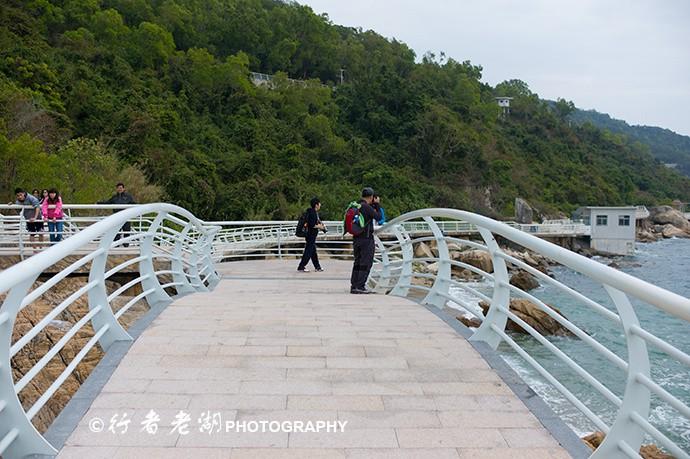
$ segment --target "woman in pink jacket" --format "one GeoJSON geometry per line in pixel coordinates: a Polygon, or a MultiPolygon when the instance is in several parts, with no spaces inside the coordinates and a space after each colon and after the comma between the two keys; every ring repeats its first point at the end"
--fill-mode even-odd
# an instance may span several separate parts
{"type": "Polygon", "coordinates": [[[49,189],[47,198],[43,200],[42,207],[42,213],[45,221],[47,221],[50,235],[50,241],[54,243],[62,241],[63,223],[62,201],[57,189],[52,188],[49,189]]]}

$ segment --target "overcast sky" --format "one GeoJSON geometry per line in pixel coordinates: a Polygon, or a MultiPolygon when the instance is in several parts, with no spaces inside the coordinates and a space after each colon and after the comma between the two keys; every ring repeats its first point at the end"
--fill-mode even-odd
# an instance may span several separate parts
{"type": "Polygon", "coordinates": [[[333,23],[371,29],[388,38],[395,38],[408,44],[421,57],[427,50],[437,54],[441,51],[458,61],[468,60],[483,67],[483,81],[493,85],[508,79],[521,79],[543,98],[554,99],[561,97],[572,101],[581,109],[594,109],[630,123],[664,127],[690,136],[690,0],[461,0],[297,0],[312,7],[317,14],[327,13],[333,23]]]}

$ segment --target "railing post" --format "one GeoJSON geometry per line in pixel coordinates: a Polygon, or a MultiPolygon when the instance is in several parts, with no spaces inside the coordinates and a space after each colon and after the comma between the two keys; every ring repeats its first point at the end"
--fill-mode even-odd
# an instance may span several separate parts
{"type": "Polygon", "coordinates": [[[278,250],[279,260],[282,260],[281,240],[282,226],[279,226],[278,229],[278,233],[277,240],[278,250]]]}
{"type": "Polygon", "coordinates": [[[139,262],[139,270],[141,276],[149,276],[141,281],[143,291],[154,290],[146,296],[147,303],[151,306],[157,303],[164,302],[171,302],[172,300],[162,287],[155,273],[156,270],[153,261],[153,240],[155,235],[167,214],[167,212],[160,212],[143,235],[140,241],[140,255],[147,257],[139,262]]]}
{"type": "Polygon", "coordinates": [[[376,281],[376,285],[373,289],[380,293],[387,293],[390,288],[391,279],[390,258],[388,251],[379,237],[375,235],[375,242],[381,254],[381,261],[382,265],[381,270],[377,273],[379,277],[376,281]]]}
{"type": "Polygon", "coordinates": [[[174,245],[173,254],[171,258],[171,266],[173,282],[182,284],[176,286],[177,293],[179,294],[191,293],[197,290],[190,284],[188,276],[184,273],[184,265],[182,260],[183,254],[183,247],[185,243],[185,238],[192,227],[192,223],[188,222],[180,233],[181,237],[177,238],[174,245]]]}
{"type": "Polygon", "coordinates": [[[25,412],[15,390],[15,385],[11,365],[10,352],[13,329],[21,303],[37,276],[31,276],[17,284],[10,290],[0,309],[0,403],[3,407],[0,411],[0,440],[9,434],[15,436],[3,453],[3,457],[23,457],[33,454],[38,454],[54,456],[58,453],[50,444],[37,430],[30,421],[25,412]]]}
{"type": "Polygon", "coordinates": [[[451,271],[450,256],[444,234],[440,229],[435,221],[430,217],[424,217],[432,232],[435,238],[438,254],[438,271],[432,287],[429,292],[421,302],[423,304],[433,305],[442,310],[448,299],[438,293],[448,294],[450,285],[451,275],[451,271]]]}
{"type": "Polygon", "coordinates": [[[89,310],[92,310],[101,305],[101,310],[90,320],[94,331],[100,330],[103,326],[108,325],[108,330],[103,334],[99,340],[100,347],[105,351],[116,341],[130,341],[133,339],[120,324],[115,316],[111,306],[108,300],[108,295],[105,283],[105,277],[106,265],[110,247],[119,230],[119,226],[109,231],[102,236],[100,240],[99,247],[102,251],[91,263],[89,278],[89,282],[97,281],[97,285],[88,291],[88,302],[89,310]]]}
{"type": "Polygon", "coordinates": [[[604,287],[614,303],[622,323],[626,341],[628,354],[628,370],[626,386],[621,405],[616,418],[604,440],[592,455],[591,459],[625,458],[629,457],[618,447],[623,442],[634,451],[639,451],[646,432],[632,419],[632,414],[637,413],[644,419],[648,419],[650,406],[650,390],[638,381],[638,376],[650,377],[650,365],[647,347],[644,339],[631,332],[631,327],[635,326],[639,327],[639,321],[627,296],[621,291],[604,284],[604,287]]]}
{"type": "Polygon", "coordinates": [[[220,277],[215,269],[215,263],[212,256],[212,246],[217,230],[210,230],[205,236],[201,238],[202,244],[200,247],[201,253],[204,255],[202,260],[208,274],[207,281],[210,286],[214,286],[220,279],[220,277]]]}
{"type": "Polygon", "coordinates": [[[497,255],[501,250],[496,241],[492,233],[484,228],[479,228],[479,231],[484,240],[492,259],[494,282],[493,296],[489,310],[481,325],[470,338],[471,341],[483,341],[487,343],[495,350],[501,341],[501,337],[491,328],[492,323],[502,330],[504,330],[507,323],[507,315],[498,308],[508,309],[510,297],[509,278],[505,260],[497,255]]]}
{"type": "Polygon", "coordinates": [[[20,258],[23,262],[24,258],[24,237],[25,219],[23,213],[24,212],[20,212],[19,220],[18,235],[18,245],[20,258]]]}
{"type": "Polygon", "coordinates": [[[395,286],[390,293],[392,295],[406,297],[410,288],[404,287],[401,285],[408,285],[411,283],[412,275],[412,263],[414,255],[411,239],[405,230],[401,225],[396,225],[394,228],[394,232],[396,237],[400,243],[403,261],[399,278],[395,286]]]}

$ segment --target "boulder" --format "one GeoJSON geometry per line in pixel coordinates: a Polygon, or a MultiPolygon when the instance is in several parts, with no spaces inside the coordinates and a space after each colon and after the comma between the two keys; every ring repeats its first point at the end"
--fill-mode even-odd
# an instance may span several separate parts
{"type": "MultiPolygon", "coordinates": [[[[641,447],[639,452],[641,457],[645,459],[674,459],[674,456],[665,453],[652,443],[641,447]]],[[[605,438],[605,434],[599,430],[581,438],[582,440],[590,449],[595,450],[598,448],[605,438]]]]}
{"type": "MultiPolygon", "coordinates": [[[[545,336],[553,335],[556,336],[574,336],[571,332],[542,310],[535,304],[525,299],[511,299],[509,309],[516,315],[541,334],[545,336]]],[[[521,326],[509,319],[505,330],[526,334],[527,333],[521,326]]],[[[483,301],[478,304],[482,309],[485,316],[488,314],[489,306],[487,302],[483,301]]],[[[551,305],[547,305],[561,316],[565,317],[558,309],[551,305]]]]}
{"type": "Polygon", "coordinates": [[[524,291],[528,291],[533,289],[539,287],[540,285],[536,278],[527,272],[528,271],[520,270],[511,276],[510,280],[510,284],[515,286],[524,291]]]}
{"type": "Polygon", "coordinates": [[[675,227],[685,231],[690,231],[690,224],[683,214],[670,206],[657,206],[649,209],[650,214],[649,219],[654,223],[660,225],[665,225],[669,224],[675,226],[675,227]]]}
{"type": "Polygon", "coordinates": [[[469,328],[477,328],[481,325],[482,321],[475,317],[457,316],[456,319],[469,328]]]}
{"type": "Polygon", "coordinates": [[[462,252],[458,253],[456,260],[460,261],[480,269],[488,273],[493,273],[493,265],[491,255],[487,251],[481,250],[469,250],[462,252]]]}
{"type": "Polygon", "coordinates": [[[517,223],[528,224],[532,223],[533,219],[533,210],[526,200],[519,197],[515,199],[515,220],[517,223]]]}
{"type": "Polygon", "coordinates": [[[662,237],[656,233],[647,230],[641,229],[636,232],[636,240],[643,243],[654,242],[658,241],[662,237]]]}
{"type": "Polygon", "coordinates": [[[438,262],[434,262],[427,265],[426,268],[428,273],[436,275],[438,274],[439,267],[439,263],[438,262]]]}
{"type": "Polygon", "coordinates": [[[427,244],[423,242],[418,242],[420,243],[415,244],[414,250],[414,254],[415,258],[434,258],[434,255],[431,249],[427,244]]]}
{"type": "Polygon", "coordinates": [[[665,224],[661,232],[664,238],[670,238],[674,237],[685,238],[690,238],[690,232],[686,231],[671,224],[665,224]]]}

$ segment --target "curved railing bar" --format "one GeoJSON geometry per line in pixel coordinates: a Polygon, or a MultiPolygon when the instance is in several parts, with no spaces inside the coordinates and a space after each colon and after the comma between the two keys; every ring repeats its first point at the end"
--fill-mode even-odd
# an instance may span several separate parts
{"type": "Polygon", "coordinates": [[[174,287],[177,294],[207,290],[218,278],[211,255],[212,241],[219,228],[207,225],[185,209],[169,204],[160,203],[131,207],[102,219],[22,262],[0,272],[0,294],[8,292],[0,308],[0,456],[12,459],[34,454],[54,455],[56,451],[42,436],[30,421],[45,405],[93,347],[98,344],[106,351],[114,341],[132,339],[117,320],[133,305],[145,297],[149,305],[171,300],[165,290],[174,287]],[[41,332],[56,317],[81,297],[88,295],[88,310],[15,384],[9,360],[41,332]],[[91,261],[88,282],[71,293],[12,345],[12,331],[19,311],[34,301],[72,273],[91,261]],[[26,411],[17,396],[66,345],[89,322],[95,333],[51,384],[26,411]],[[78,259],[29,293],[31,287],[41,273],[61,260],[94,242],[98,244],[96,249],[78,259]],[[107,278],[138,262],[140,276],[120,287],[108,296],[105,283],[107,278]],[[115,249],[128,242],[133,243],[140,254],[106,270],[107,256],[122,253],[115,249]],[[132,298],[115,313],[110,302],[134,285],[142,285],[142,293],[132,298]],[[156,215],[151,219],[142,219],[126,237],[114,240],[124,223],[144,215],[156,215]],[[170,260],[172,269],[154,269],[153,259],[160,256],[170,260]],[[184,222],[183,231],[163,229],[164,221],[184,222]],[[162,233],[165,237],[164,245],[170,248],[170,253],[156,254],[167,249],[154,243],[162,233]],[[173,281],[162,284],[157,276],[170,273],[173,277],[173,281]],[[203,282],[198,272],[204,273],[203,282]]]}
{"type": "Polygon", "coordinates": [[[460,219],[466,221],[495,233],[572,269],[595,279],[599,282],[629,293],[649,304],[658,305],[660,309],[686,321],[690,321],[690,300],[681,296],[617,270],[601,264],[556,245],[548,242],[499,222],[483,216],[464,211],[449,209],[432,209],[414,211],[395,218],[378,230],[383,232],[403,221],[416,218],[422,218],[426,216],[451,219],[460,219]]]}

